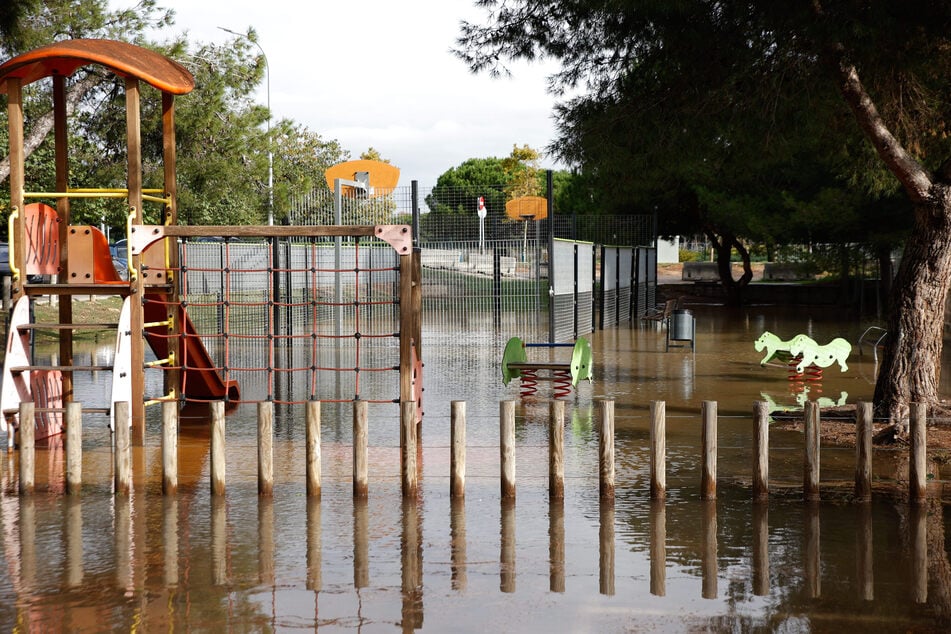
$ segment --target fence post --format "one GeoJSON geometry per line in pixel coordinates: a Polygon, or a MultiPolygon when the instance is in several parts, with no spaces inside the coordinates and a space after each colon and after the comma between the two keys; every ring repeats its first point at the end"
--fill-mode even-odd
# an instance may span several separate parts
{"type": "Polygon", "coordinates": [[[501,495],[503,499],[513,499],[516,493],[515,482],[516,465],[515,442],[515,400],[501,401],[500,408],[500,447],[501,469],[501,495]]]}
{"type": "Polygon", "coordinates": [[[565,411],[564,402],[556,399],[549,402],[549,499],[564,499],[564,421],[565,411]]]}
{"type": "Polygon", "coordinates": [[[910,403],[910,454],[909,473],[910,499],[911,503],[920,503],[925,501],[927,496],[927,452],[926,429],[927,407],[925,403],[910,403]]]}
{"type": "Polygon", "coordinates": [[[717,457],[718,449],[717,426],[718,405],[716,401],[703,401],[701,405],[702,428],[701,432],[702,456],[701,499],[708,500],[715,500],[717,493],[717,457]]]}
{"type": "Polygon", "coordinates": [[[115,453],[114,457],[115,463],[115,472],[114,481],[116,494],[127,495],[131,492],[131,460],[130,431],[129,426],[124,422],[129,420],[129,401],[115,402],[115,453]]]}
{"type": "Polygon", "coordinates": [[[257,404],[257,413],[258,423],[257,427],[258,459],[258,493],[262,496],[271,496],[273,492],[273,401],[264,401],[257,404]]]}
{"type": "Polygon", "coordinates": [[[754,422],[753,445],[754,458],[753,471],[753,501],[763,501],[767,499],[769,494],[768,475],[768,458],[769,444],[768,429],[769,413],[768,404],[764,401],[754,401],[754,422]]]}
{"type": "Polygon", "coordinates": [[[223,400],[209,402],[211,417],[211,438],[210,442],[211,448],[211,496],[223,496],[225,492],[226,477],[225,452],[225,410],[223,400]]]}
{"type": "Polygon", "coordinates": [[[320,498],[321,494],[321,458],[320,427],[321,415],[320,400],[309,400],[306,405],[306,466],[307,496],[320,498]]]}
{"type": "Polygon", "coordinates": [[[77,495],[81,492],[82,480],[82,404],[77,402],[67,402],[66,407],[66,478],[67,492],[72,495],[77,495]]]}
{"type": "Polygon", "coordinates": [[[414,498],[418,495],[417,442],[416,402],[411,400],[401,402],[401,466],[402,474],[401,481],[403,498],[414,498]]]}
{"type": "Polygon", "coordinates": [[[162,407],[163,432],[162,441],[163,488],[163,495],[176,495],[178,484],[178,403],[174,401],[164,401],[162,407]]]}
{"type": "Polygon", "coordinates": [[[354,400],[353,405],[353,497],[362,499],[368,497],[368,433],[367,402],[362,400],[354,400]]]}
{"type": "Polygon", "coordinates": [[[820,413],[818,403],[814,401],[807,401],[804,406],[804,455],[803,476],[804,480],[803,489],[804,500],[817,502],[820,498],[819,490],[820,470],[819,454],[820,438],[820,413]]]}
{"type": "Polygon", "coordinates": [[[465,497],[466,451],[466,401],[451,401],[451,456],[450,460],[451,478],[451,497],[458,498],[465,497]]]}
{"type": "Polygon", "coordinates": [[[601,412],[601,426],[599,438],[599,496],[601,500],[614,500],[615,494],[615,448],[614,444],[615,436],[615,400],[602,400],[600,404],[601,412]]]}
{"type": "Polygon", "coordinates": [[[651,420],[650,427],[650,498],[661,500],[666,498],[666,428],[665,413],[666,405],[665,401],[652,401],[650,405],[651,420]]]}
{"type": "Polygon", "coordinates": [[[873,409],[872,403],[866,402],[857,402],[856,453],[855,491],[856,500],[864,502],[871,500],[872,464],[873,409]]]}
{"type": "MultiPolygon", "coordinates": [[[[20,440],[19,475],[19,495],[33,495],[35,486],[35,408],[34,403],[24,401],[19,404],[19,432],[20,440]]],[[[13,434],[12,427],[8,429],[8,433],[13,434]]]]}

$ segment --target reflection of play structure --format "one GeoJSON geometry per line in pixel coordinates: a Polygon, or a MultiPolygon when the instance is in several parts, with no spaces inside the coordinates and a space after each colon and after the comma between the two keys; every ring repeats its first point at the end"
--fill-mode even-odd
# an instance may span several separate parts
{"type": "Polygon", "coordinates": [[[766,352],[759,364],[764,365],[775,359],[789,366],[789,380],[802,380],[817,381],[822,379],[822,369],[838,363],[841,372],[849,370],[846,361],[851,352],[852,346],[848,341],[842,338],[836,338],[825,344],[820,344],[803,333],[785,341],[766,330],[754,343],[754,347],[757,352],[766,352]]]}
{"type": "Polygon", "coordinates": [[[554,398],[562,398],[570,394],[572,387],[576,387],[579,380],[593,380],[592,357],[590,342],[584,338],[580,338],[573,344],[570,362],[529,361],[526,352],[527,347],[566,347],[572,344],[525,343],[518,337],[513,337],[506,343],[502,360],[502,376],[504,385],[508,385],[513,378],[520,378],[520,395],[524,397],[536,394],[538,381],[552,381],[554,398]]]}
{"type": "MultiPolygon", "coordinates": [[[[764,392],[760,393],[761,399],[766,402],[769,414],[796,411],[802,411],[806,402],[809,401],[810,389],[808,385],[804,385],[802,390],[795,394],[795,404],[787,404],[777,403],[775,399],[770,395],[764,392]]],[[[818,397],[813,399],[820,408],[828,408],[845,406],[847,404],[848,394],[846,391],[841,391],[837,400],[827,397],[818,397]]]]}

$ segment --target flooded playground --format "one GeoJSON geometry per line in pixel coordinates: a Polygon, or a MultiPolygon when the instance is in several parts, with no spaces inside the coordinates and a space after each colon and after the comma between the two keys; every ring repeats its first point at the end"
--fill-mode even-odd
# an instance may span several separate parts
{"type": "MultiPolygon", "coordinates": [[[[797,632],[861,626],[874,631],[942,631],[951,620],[951,570],[945,485],[951,466],[934,464],[933,502],[917,507],[890,493],[906,477],[902,450],[878,450],[875,455],[875,494],[871,505],[849,501],[856,455],[852,448],[822,447],[822,502],[801,501],[803,434],[775,429],[770,432],[770,499],[767,505],[750,501],[752,403],[763,399],[778,408],[798,408],[806,397],[833,404],[871,399],[877,367],[872,350],[853,348],[847,373],[828,368],[820,384],[791,383],[782,367],[761,367],[752,342],[766,329],[786,338],[805,332],[818,341],[842,336],[855,344],[866,324],[774,306],[737,310],[696,306],[696,347],[666,347],[665,329],[624,326],[591,333],[595,382],[582,384],[566,401],[565,499],[548,501],[548,393],[517,403],[517,498],[510,504],[500,496],[499,401],[520,398],[517,384],[502,385],[499,362],[507,338],[527,333],[469,334],[457,325],[423,325],[424,413],[420,436],[418,500],[401,500],[398,405],[370,405],[368,500],[353,499],[350,403],[322,404],[322,498],[313,501],[305,493],[304,408],[278,405],[274,414],[274,498],[257,496],[255,407],[243,404],[227,416],[227,495],[212,497],[209,482],[209,426],[201,410],[182,415],[177,497],[161,495],[160,411],[149,408],[145,444],[132,455],[136,486],[129,498],[113,495],[111,437],[104,418],[85,421],[82,495],[65,496],[62,451],[38,451],[35,496],[17,496],[17,453],[0,458],[3,573],[0,577],[0,625],[15,631],[191,630],[202,631],[544,631],[591,632],[712,630],[797,632]],[[700,500],[700,406],[705,399],[719,402],[718,500],[700,500]],[[598,494],[598,399],[615,400],[616,501],[602,504],[598,494]],[[655,399],[667,402],[667,500],[651,501],[649,491],[649,403],[655,399]],[[455,399],[467,403],[467,467],[465,501],[450,498],[450,403],[455,399]]],[[[78,401],[105,390],[95,375],[76,387],[78,401]]],[[[532,352],[557,357],[565,351],[532,352]]]]}

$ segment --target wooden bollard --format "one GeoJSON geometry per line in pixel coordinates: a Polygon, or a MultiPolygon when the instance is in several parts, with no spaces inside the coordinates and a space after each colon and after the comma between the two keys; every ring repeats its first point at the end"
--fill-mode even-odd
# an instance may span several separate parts
{"type": "Polygon", "coordinates": [[[662,500],[666,498],[666,428],[665,413],[666,405],[665,401],[652,401],[650,405],[650,498],[662,500]]]}
{"type": "Polygon", "coordinates": [[[564,497],[564,422],[565,412],[564,401],[552,400],[549,405],[549,499],[560,499],[564,497]]]}
{"type": "Polygon", "coordinates": [[[368,405],[366,401],[356,400],[353,404],[353,497],[362,499],[368,497],[368,405]]]}
{"type": "Polygon", "coordinates": [[[814,401],[807,401],[804,405],[804,454],[803,477],[803,496],[806,501],[818,501],[820,497],[819,489],[820,471],[820,412],[818,403],[814,401]]]}
{"type": "Polygon", "coordinates": [[[718,411],[718,405],[716,401],[703,401],[701,405],[701,415],[702,421],[701,434],[702,454],[701,477],[701,500],[715,500],[717,495],[717,465],[718,443],[717,435],[718,411]]]}
{"type": "Polygon", "coordinates": [[[306,405],[306,489],[308,497],[317,498],[321,497],[321,438],[320,434],[321,412],[320,401],[311,400],[306,405]]]}
{"type": "Polygon", "coordinates": [[[927,450],[926,429],[927,407],[925,403],[911,403],[910,408],[910,437],[909,486],[910,502],[915,503],[920,503],[925,501],[927,497],[927,450]]]}
{"type": "MultiPolygon", "coordinates": [[[[33,402],[20,402],[18,423],[20,449],[19,464],[19,495],[33,495],[35,486],[35,407],[33,402]]],[[[7,433],[13,433],[11,428],[7,433]]]]}
{"type": "Polygon", "coordinates": [[[128,495],[132,490],[130,428],[126,423],[129,419],[129,401],[115,402],[114,458],[115,462],[114,487],[116,493],[120,495],[128,495]]]}
{"type": "Polygon", "coordinates": [[[162,486],[164,495],[173,495],[177,494],[178,480],[178,403],[174,401],[164,401],[162,407],[162,455],[163,475],[162,486]]]}
{"type": "Polygon", "coordinates": [[[451,401],[451,445],[450,468],[451,473],[450,484],[450,497],[459,498],[464,497],[465,493],[466,458],[466,401],[451,401]]]}
{"type": "Polygon", "coordinates": [[[216,497],[225,495],[226,474],[225,457],[225,410],[223,401],[213,401],[209,403],[211,418],[211,437],[210,441],[211,465],[210,469],[211,475],[211,494],[216,497]]]}
{"type": "Polygon", "coordinates": [[[865,502],[870,501],[871,497],[872,473],[873,408],[872,403],[866,402],[857,402],[856,445],[855,494],[856,501],[865,502]]]}
{"type": "Polygon", "coordinates": [[[601,421],[599,439],[599,499],[606,501],[613,500],[615,496],[615,402],[611,400],[601,400],[600,405],[601,421]]]}
{"type": "Polygon", "coordinates": [[[514,400],[500,402],[500,449],[501,471],[501,496],[504,500],[514,498],[516,494],[516,485],[515,481],[516,471],[515,426],[515,408],[516,404],[514,400]]]}
{"type": "Polygon", "coordinates": [[[65,415],[66,421],[66,436],[65,440],[66,460],[66,488],[68,494],[77,495],[81,492],[82,482],[82,404],[77,402],[67,402],[65,415]]]}
{"type": "Polygon", "coordinates": [[[755,401],[754,406],[754,418],[753,447],[754,457],[752,486],[754,501],[762,501],[767,499],[769,494],[768,475],[768,460],[769,444],[768,429],[769,413],[768,404],[764,401],[755,401]]]}
{"type": "Polygon", "coordinates": [[[273,496],[273,401],[264,401],[257,404],[257,424],[258,464],[257,475],[259,496],[273,496]]]}
{"type": "Polygon", "coordinates": [[[416,401],[409,400],[401,403],[401,486],[403,498],[416,498],[418,491],[417,442],[416,401]]]}

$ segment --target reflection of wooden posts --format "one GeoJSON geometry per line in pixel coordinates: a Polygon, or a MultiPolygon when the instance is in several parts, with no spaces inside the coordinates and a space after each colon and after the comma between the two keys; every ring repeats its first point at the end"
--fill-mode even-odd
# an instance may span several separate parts
{"type": "Polygon", "coordinates": [[[550,498],[549,503],[549,559],[550,563],[549,580],[549,588],[551,592],[560,593],[565,592],[565,549],[564,516],[564,498],[550,498]]]}
{"type": "Polygon", "coordinates": [[[701,500],[715,500],[717,484],[717,455],[718,451],[717,432],[717,410],[718,406],[716,401],[702,401],[701,408],[702,427],[701,432],[702,455],[701,476],[701,500]]]}
{"type": "Polygon", "coordinates": [[[927,406],[923,403],[911,403],[910,408],[910,431],[909,435],[910,447],[909,475],[910,499],[911,503],[920,503],[925,501],[927,497],[927,452],[926,429],[927,406]]]}
{"type": "Polygon", "coordinates": [[[273,402],[269,401],[257,403],[257,480],[259,496],[271,496],[273,492],[273,402]]]}
{"type": "Polygon", "coordinates": [[[354,499],[353,506],[353,569],[354,586],[357,589],[366,587],[370,584],[369,565],[368,526],[368,500],[364,497],[354,499]]]}
{"type": "Polygon", "coordinates": [[[404,498],[402,502],[401,561],[401,578],[403,603],[402,614],[402,624],[405,631],[414,631],[419,629],[423,626],[422,593],[423,580],[422,565],[422,549],[417,501],[415,498],[404,498]]]}
{"type": "Polygon", "coordinates": [[[179,580],[178,569],[179,550],[178,533],[178,521],[179,503],[177,497],[168,497],[163,500],[163,534],[164,556],[164,584],[169,587],[178,585],[179,580]]]}
{"type": "Polygon", "coordinates": [[[928,558],[927,527],[929,507],[924,504],[913,504],[909,510],[909,516],[910,526],[909,531],[912,553],[911,572],[912,576],[911,585],[911,596],[914,603],[923,604],[928,602],[928,558]]]}
{"type": "Polygon", "coordinates": [[[821,568],[820,549],[820,522],[818,505],[810,504],[805,506],[805,563],[804,567],[807,587],[807,597],[812,598],[818,598],[821,594],[821,585],[820,572],[821,568]]]}
{"type": "MultiPolygon", "coordinates": [[[[34,403],[24,401],[19,404],[19,413],[18,426],[20,446],[19,451],[19,495],[33,495],[35,486],[35,408],[34,403]]],[[[8,433],[13,434],[12,428],[8,428],[8,433]]]]}
{"type": "Polygon", "coordinates": [[[872,403],[860,401],[857,405],[856,442],[855,501],[866,502],[871,500],[872,468],[873,407],[872,403]]]}
{"type": "Polygon", "coordinates": [[[309,400],[306,405],[306,486],[307,496],[313,498],[321,498],[321,451],[320,428],[321,417],[320,400],[309,400]]]}
{"type": "Polygon", "coordinates": [[[769,569],[769,543],[768,520],[768,504],[753,504],[753,594],[757,596],[768,596],[770,586],[769,569]]]}
{"type": "Polygon", "coordinates": [[[461,591],[465,590],[467,586],[467,548],[465,502],[463,498],[458,497],[451,500],[450,532],[451,554],[451,585],[454,590],[461,591]]]}
{"type": "MultiPolygon", "coordinates": [[[[115,566],[116,584],[120,590],[132,590],[133,584],[132,547],[133,547],[132,532],[131,501],[129,495],[116,497],[115,510],[115,538],[116,561],[115,566]]],[[[116,425],[121,428],[124,425],[116,425]]]]}
{"type": "Polygon", "coordinates": [[[666,499],[666,429],[665,413],[666,405],[665,401],[651,401],[650,406],[650,498],[661,500],[666,499]]]}
{"type": "Polygon", "coordinates": [[[615,421],[614,408],[615,404],[613,400],[602,400],[600,404],[601,422],[599,437],[599,496],[601,500],[614,500],[615,494],[615,421]]]}
{"type": "Polygon", "coordinates": [[[656,596],[666,596],[666,509],[664,500],[653,499],[650,503],[649,519],[650,523],[650,593],[656,596]]]}
{"type": "Polygon", "coordinates": [[[718,565],[717,561],[718,551],[717,528],[717,510],[715,500],[705,500],[703,504],[702,529],[703,538],[702,543],[702,585],[701,594],[704,599],[716,599],[718,592],[718,565]]]}
{"type": "Polygon", "coordinates": [[[258,502],[258,554],[259,582],[264,585],[273,585],[275,580],[274,571],[275,548],[274,533],[274,521],[273,498],[268,495],[259,495],[258,502]]]}
{"type": "Polygon", "coordinates": [[[400,404],[401,420],[401,433],[400,437],[401,453],[401,487],[403,498],[416,498],[418,490],[417,447],[418,442],[416,416],[416,403],[412,401],[404,401],[400,404]]]}
{"type": "Polygon", "coordinates": [[[466,401],[451,401],[451,423],[450,494],[454,498],[462,498],[465,494],[466,452],[466,401]]]}
{"type": "Polygon", "coordinates": [[[124,401],[115,403],[116,420],[114,432],[115,449],[114,447],[115,471],[114,480],[115,492],[120,495],[127,495],[131,492],[132,486],[131,452],[130,439],[130,429],[126,422],[129,418],[129,402],[124,401]]]}
{"type": "Polygon", "coordinates": [[[312,496],[307,501],[306,519],[307,525],[306,563],[307,567],[306,588],[317,593],[322,589],[322,541],[321,508],[320,500],[312,496]]]}
{"type": "Polygon", "coordinates": [[[599,526],[599,592],[604,595],[612,597],[615,593],[615,508],[613,499],[602,499],[599,508],[600,521],[599,526]]]}
{"type": "Polygon", "coordinates": [[[82,530],[83,526],[81,497],[71,495],[66,502],[65,543],[65,553],[66,583],[69,588],[76,588],[82,584],[84,575],[83,560],[83,543],[82,530]]]}
{"type": "Polygon", "coordinates": [[[501,495],[503,499],[514,499],[516,494],[515,481],[516,468],[515,437],[515,400],[501,401],[500,408],[500,432],[501,486],[501,495]]]}
{"type": "Polygon", "coordinates": [[[564,402],[559,400],[552,400],[549,404],[549,499],[564,499],[564,421],[565,411],[564,402]]]}
{"type": "Polygon", "coordinates": [[[209,403],[211,418],[211,432],[210,443],[211,465],[210,469],[211,475],[211,495],[216,496],[223,496],[225,492],[226,475],[225,470],[225,417],[223,401],[213,401],[209,403]]]}
{"type": "Polygon", "coordinates": [[[174,401],[165,401],[162,405],[162,463],[163,467],[162,473],[163,495],[175,495],[178,487],[178,403],[174,401]]]}
{"type": "Polygon", "coordinates": [[[769,492],[768,475],[768,459],[769,445],[768,428],[769,412],[767,403],[763,401],[755,401],[754,406],[753,455],[754,462],[753,467],[753,501],[765,501],[768,497],[769,492]]]}
{"type": "Polygon", "coordinates": [[[212,584],[217,585],[224,585],[228,583],[227,538],[227,528],[226,503],[223,494],[213,494],[211,498],[211,552],[212,584]]]}
{"type": "Polygon", "coordinates": [[[516,561],[515,502],[514,498],[503,498],[501,502],[500,573],[500,590],[505,593],[514,593],[516,586],[516,561]]]}
{"type": "MultiPolygon", "coordinates": [[[[35,588],[37,570],[36,549],[36,528],[35,501],[33,495],[28,495],[19,500],[19,552],[20,560],[19,581],[24,588],[35,588]]],[[[22,424],[23,418],[19,418],[22,424]]]]}
{"type": "Polygon", "coordinates": [[[67,492],[71,495],[77,495],[81,492],[82,482],[82,404],[71,400],[71,402],[66,403],[66,431],[65,445],[66,455],[66,484],[67,492]]]}
{"type": "Polygon", "coordinates": [[[355,400],[352,407],[353,445],[352,451],[353,455],[353,498],[365,499],[368,495],[368,432],[367,401],[355,400]]]}
{"type": "Polygon", "coordinates": [[[858,519],[859,523],[856,542],[857,556],[857,574],[860,591],[860,598],[865,601],[874,601],[874,579],[873,568],[874,554],[872,520],[872,507],[868,504],[864,504],[860,507],[858,519]]]}
{"type": "Polygon", "coordinates": [[[804,406],[804,441],[803,496],[806,501],[818,501],[820,497],[819,492],[820,466],[819,461],[820,427],[820,413],[818,403],[814,401],[807,401],[804,406]]]}

